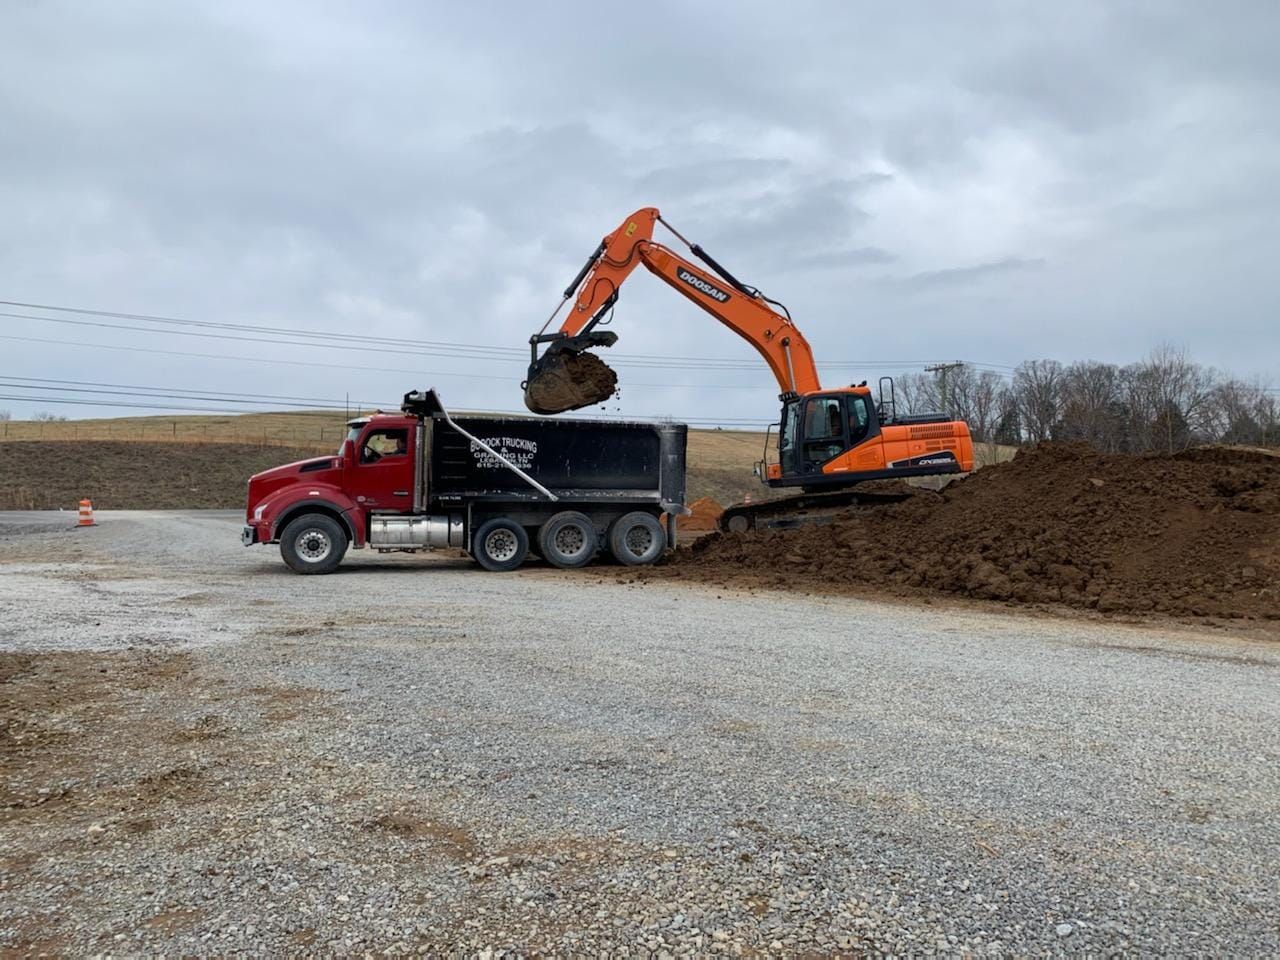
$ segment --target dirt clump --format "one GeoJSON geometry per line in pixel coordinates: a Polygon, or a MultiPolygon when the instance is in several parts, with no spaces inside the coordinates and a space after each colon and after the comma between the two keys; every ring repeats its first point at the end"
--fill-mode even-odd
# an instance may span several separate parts
{"type": "Polygon", "coordinates": [[[605,402],[617,391],[617,374],[600,357],[588,352],[561,352],[545,355],[539,363],[539,369],[526,383],[524,398],[526,406],[531,412],[542,415],[551,415],[605,402]]]}
{"type": "Polygon", "coordinates": [[[690,515],[679,519],[679,529],[683,532],[701,532],[718,530],[718,521],[725,510],[718,501],[710,497],[702,497],[689,504],[690,515]]]}
{"type": "Polygon", "coordinates": [[[1233,449],[1203,449],[1172,456],[1102,455],[1081,444],[1042,444],[1001,465],[988,467],[937,492],[921,491],[905,502],[842,512],[830,523],[781,532],[711,535],[680,551],[653,575],[821,592],[886,592],[909,595],[946,594],[989,600],[1068,606],[1118,614],[1280,619],[1280,460],[1261,452],[1233,449]]]}

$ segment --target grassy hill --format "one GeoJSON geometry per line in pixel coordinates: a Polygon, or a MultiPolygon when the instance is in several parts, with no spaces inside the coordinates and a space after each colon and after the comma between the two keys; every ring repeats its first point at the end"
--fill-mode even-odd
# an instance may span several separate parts
{"type": "Polygon", "coordinates": [[[232,414],[143,416],[61,421],[10,421],[0,424],[0,440],[100,440],[285,445],[325,452],[335,452],[345,431],[346,416],[343,411],[299,411],[232,414]]]}
{"type": "MultiPolygon", "coordinates": [[[[0,509],[40,509],[68,507],[87,495],[100,507],[170,508],[243,506],[245,479],[253,473],[284,462],[337,451],[347,418],[342,410],[214,415],[173,415],[48,422],[12,421],[0,423],[0,509]]],[[[751,467],[764,454],[764,433],[723,430],[690,430],[688,445],[688,501],[709,495],[724,504],[769,493],[753,476],[751,467]]],[[[984,449],[978,450],[979,464],[1010,457],[1013,448],[984,449]]]]}

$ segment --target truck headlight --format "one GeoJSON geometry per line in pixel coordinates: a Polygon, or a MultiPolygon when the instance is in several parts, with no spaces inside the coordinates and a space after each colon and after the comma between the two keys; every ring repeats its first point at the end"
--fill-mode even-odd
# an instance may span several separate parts
{"type": "Polygon", "coordinates": [[[255,509],[253,515],[254,521],[260,521],[265,510],[265,503],[261,503],[255,509]]]}

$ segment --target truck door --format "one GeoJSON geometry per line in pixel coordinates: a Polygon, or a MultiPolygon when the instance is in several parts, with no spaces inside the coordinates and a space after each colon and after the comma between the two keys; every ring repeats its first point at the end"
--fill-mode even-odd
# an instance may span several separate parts
{"type": "Polygon", "coordinates": [[[366,509],[381,512],[411,512],[414,474],[411,452],[410,430],[407,426],[381,427],[371,425],[364,434],[358,448],[351,493],[366,509]]]}

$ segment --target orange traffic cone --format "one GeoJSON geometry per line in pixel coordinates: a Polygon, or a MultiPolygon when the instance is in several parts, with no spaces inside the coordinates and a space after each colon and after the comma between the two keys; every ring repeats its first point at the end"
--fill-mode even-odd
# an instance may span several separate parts
{"type": "Polygon", "coordinates": [[[94,520],[92,502],[88,499],[82,499],[79,503],[79,515],[77,527],[87,527],[96,525],[96,521],[94,520]]]}

